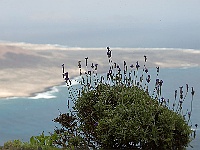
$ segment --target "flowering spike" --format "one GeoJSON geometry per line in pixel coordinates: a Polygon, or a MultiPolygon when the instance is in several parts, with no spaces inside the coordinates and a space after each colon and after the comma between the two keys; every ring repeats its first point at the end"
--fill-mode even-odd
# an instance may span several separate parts
{"type": "Polygon", "coordinates": [[[145,73],[148,73],[148,69],[146,67],[145,69],[145,73]]]}
{"type": "Polygon", "coordinates": [[[183,86],[179,87],[180,89],[180,93],[183,93],[183,86]]]}
{"type": "Polygon", "coordinates": [[[156,67],[157,71],[158,74],[159,72],[159,67],[156,67]]]}
{"type": "Polygon", "coordinates": [[[114,68],[118,67],[117,66],[116,62],[114,62],[114,68]]]}
{"type": "Polygon", "coordinates": [[[68,78],[70,85],[72,85],[71,79],[70,81],[68,78]]]}
{"type": "Polygon", "coordinates": [[[190,119],[191,116],[191,112],[188,112],[188,116],[190,119]]]}
{"type": "Polygon", "coordinates": [[[179,87],[180,89],[180,99],[184,98],[183,97],[183,86],[179,87]]]}
{"type": "Polygon", "coordinates": [[[107,54],[108,58],[111,58],[111,51],[109,47],[107,47],[107,51],[108,49],[107,54]]]}
{"type": "Polygon", "coordinates": [[[124,68],[126,65],[126,61],[124,61],[124,68]]]}
{"type": "Polygon", "coordinates": [[[86,68],[88,64],[87,59],[88,61],[88,57],[85,58],[86,64],[86,68]]]}
{"type": "Polygon", "coordinates": [[[133,68],[134,67],[133,63],[131,66],[130,64],[130,68],[133,68]]]}
{"type": "Polygon", "coordinates": [[[177,90],[175,90],[175,99],[176,101],[177,94],[177,90]]]}
{"type": "Polygon", "coordinates": [[[191,91],[192,96],[193,96],[195,92],[192,86],[192,93],[191,91]]]}
{"type": "Polygon", "coordinates": [[[149,83],[151,79],[150,80],[150,75],[148,75],[148,77],[146,79],[147,82],[149,83]]]}
{"type": "Polygon", "coordinates": [[[144,55],[144,59],[146,63],[147,60],[147,56],[144,55]]]}
{"type": "Polygon", "coordinates": [[[68,100],[68,106],[67,104],[69,110],[69,98],[68,100]]]}
{"type": "Polygon", "coordinates": [[[138,70],[140,66],[138,61],[137,60],[136,65],[137,70],[138,70]]]}
{"type": "Polygon", "coordinates": [[[81,68],[81,61],[78,61],[78,67],[81,68]]]}
{"type": "Polygon", "coordinates": [[[62,64],[62,69],[64,74],[64,64],[62,64]]]}
{"type": "Polygon", "coordinates": [[[64,64],[62,64],[63,78],[64,78],[64,64]]]}
{"type": "Polygon", "coordinates": [[[95,70],[97,70],[98,64],[95,64],[95,70]]]}
{"type": "Polygon", "coordinates": [[[157,77],[156,81],[156,85],[160,84],[159,83],[159,79],[157,77]]]}
{"type": "Polygon", "coordinates": [[[94,64],[92,62],[91,68],[93,69],[94,68],[94,64]]]}
{"type": "Polygon", "coordinates": [[[186,89],[188,93],[189,88],[188,84],[186,84],[186,89]]]}
{"type": "Polygon", "coordinates": [[[69,79],[68,74],[68,72],[65,72],[64,74],[65,78],[66,83],[69,79]]]}
{"type": "Polygon", "coordinates": [[[162,86],[163,82],[163,80],[160,80],[159,85],[162,86]]]}

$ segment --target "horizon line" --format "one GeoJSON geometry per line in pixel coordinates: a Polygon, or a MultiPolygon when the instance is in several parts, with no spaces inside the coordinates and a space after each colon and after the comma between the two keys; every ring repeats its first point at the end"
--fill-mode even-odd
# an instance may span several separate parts
{"type": "MultiPolygon", "coordinates": [[[[24,42],[16,42],[10,41],[0,40],[0,45],[16,46],[19,47],[28,49],[41,50],[67,50],[71,49],[76,50],[86,50],[84,49],[91,50],[97,50],[106,49],[107,46],[106,46],[104,47],[88,47],[72,46],[57,44],[47,44],[49,43],[40,44],[24,42]]],[[[147,50],[191,50],[200,51],[200,49],[186,48],[182,48],[164,47],[112,47],[108,46],[112,49],[119,50],[125,49],[123,50],[131,50],[129,49],[140,50],[142,49],[147,50]]]]}

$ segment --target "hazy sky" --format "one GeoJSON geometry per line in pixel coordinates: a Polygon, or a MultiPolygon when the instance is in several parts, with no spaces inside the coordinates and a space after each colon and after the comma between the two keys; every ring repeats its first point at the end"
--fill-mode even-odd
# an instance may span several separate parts
{"type": "Polygon", "coordinates": [[[19,42],[59,44],[71,46],[88,47],[104,47],[108,46],[115,47],[162,47],[185,48],[191,48],[200,49],[200,0],[0,0],[0,40],[19,42]]]}

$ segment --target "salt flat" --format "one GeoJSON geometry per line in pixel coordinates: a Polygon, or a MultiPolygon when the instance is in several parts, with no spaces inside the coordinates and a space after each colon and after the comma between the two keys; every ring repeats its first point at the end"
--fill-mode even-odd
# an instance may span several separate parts
{"type": "MultiPolygon", "coordinates": [[[[107,51],[106,47],[104,48],[90,48],[68,47],[64,47],[56,45],[39,44],[15,43],[3,42],[0,45],[0,97],[19,97],[30,96],[35,93],[44,91],[48,88],[57,85],[65,84],[62,75],[62,64],[65,63],[65,71],[68,71],[70,78],[72,78],[79,75],[78,63],[79,59],[82,63],[83,71],[85,67],[85,57],[89,57],[88,61],[89,67],[91,63],[98,64],[98,72],[106,72],[109,67],[108,61],[106,53],[107,51]]],[[[126,60],[128,65],[131,64],[135,65],[136,61],[139,61],[141,67],[144,63],[144,55],[148,56],[147,57],[147,67],[151,67],[172,68],[179,67],[183,68],[192,67],[196,67],[200,66],[200,50],[185,49],[155,48],[111,48],[112,52],[112,58],[113,62],[117,62],[122,66],[124,60],[126,60]]]]}

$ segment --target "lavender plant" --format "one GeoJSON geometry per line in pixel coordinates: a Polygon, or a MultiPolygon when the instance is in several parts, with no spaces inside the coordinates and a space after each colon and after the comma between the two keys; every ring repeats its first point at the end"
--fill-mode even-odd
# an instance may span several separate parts
{"type": "MultiPolygon", "coordinates": [[[[123,61],[122,67],[116,62],[112,61],[112,50],[107,46],[107,54],[109,66],[108,72],[105,74],[98,74],[98,64],[92,63],[90,68],[88,56],[85,59],[85,67],[82,67],[81,61],[78,61],[78,66],[80,74],[80,79],[74,80],[80,85],[76,87],[72,85],[72,81],[69,77],[69,73],[65,72],[64,63],[63,66],[63,78],[64,78],[69,92],[68,107],[69,112],[65,114],[60,114],[54,121],[59,123],[63,127],[60,129],[56,128],[55,132],[60,136],[54,143],[63,147],[71,147],[89,149],[89,148],[118,149],[124,148],[129,149],[183,149],[188,146],[192,138],[191,134],[196,135],[196,130],[192,131],[191,126],[192,103],[195,91],[191,86],[191,107],[184,112],[183,105],[189,92],[189,87],[186,83],[186,90],[184,95],[184,86],[179,87],[179,94],[176,89],[173,104],[171,104],[169,99],[166,100],[162,95],[163,80],[159,79],[160,68],[156,66],[156,79],[153,79],[146,64],[147,60],[147,56],[144,56],[144,64],[142,68],[137,60],[135,64],[128,65],[126,61],[123,61]],[[74,103],[70,108],[70,101],[74,103]],[[154,87],[151,92],[150,87],[154,87]]],[[[194,125],[197,129],[197,124],[194,125]]]]}

